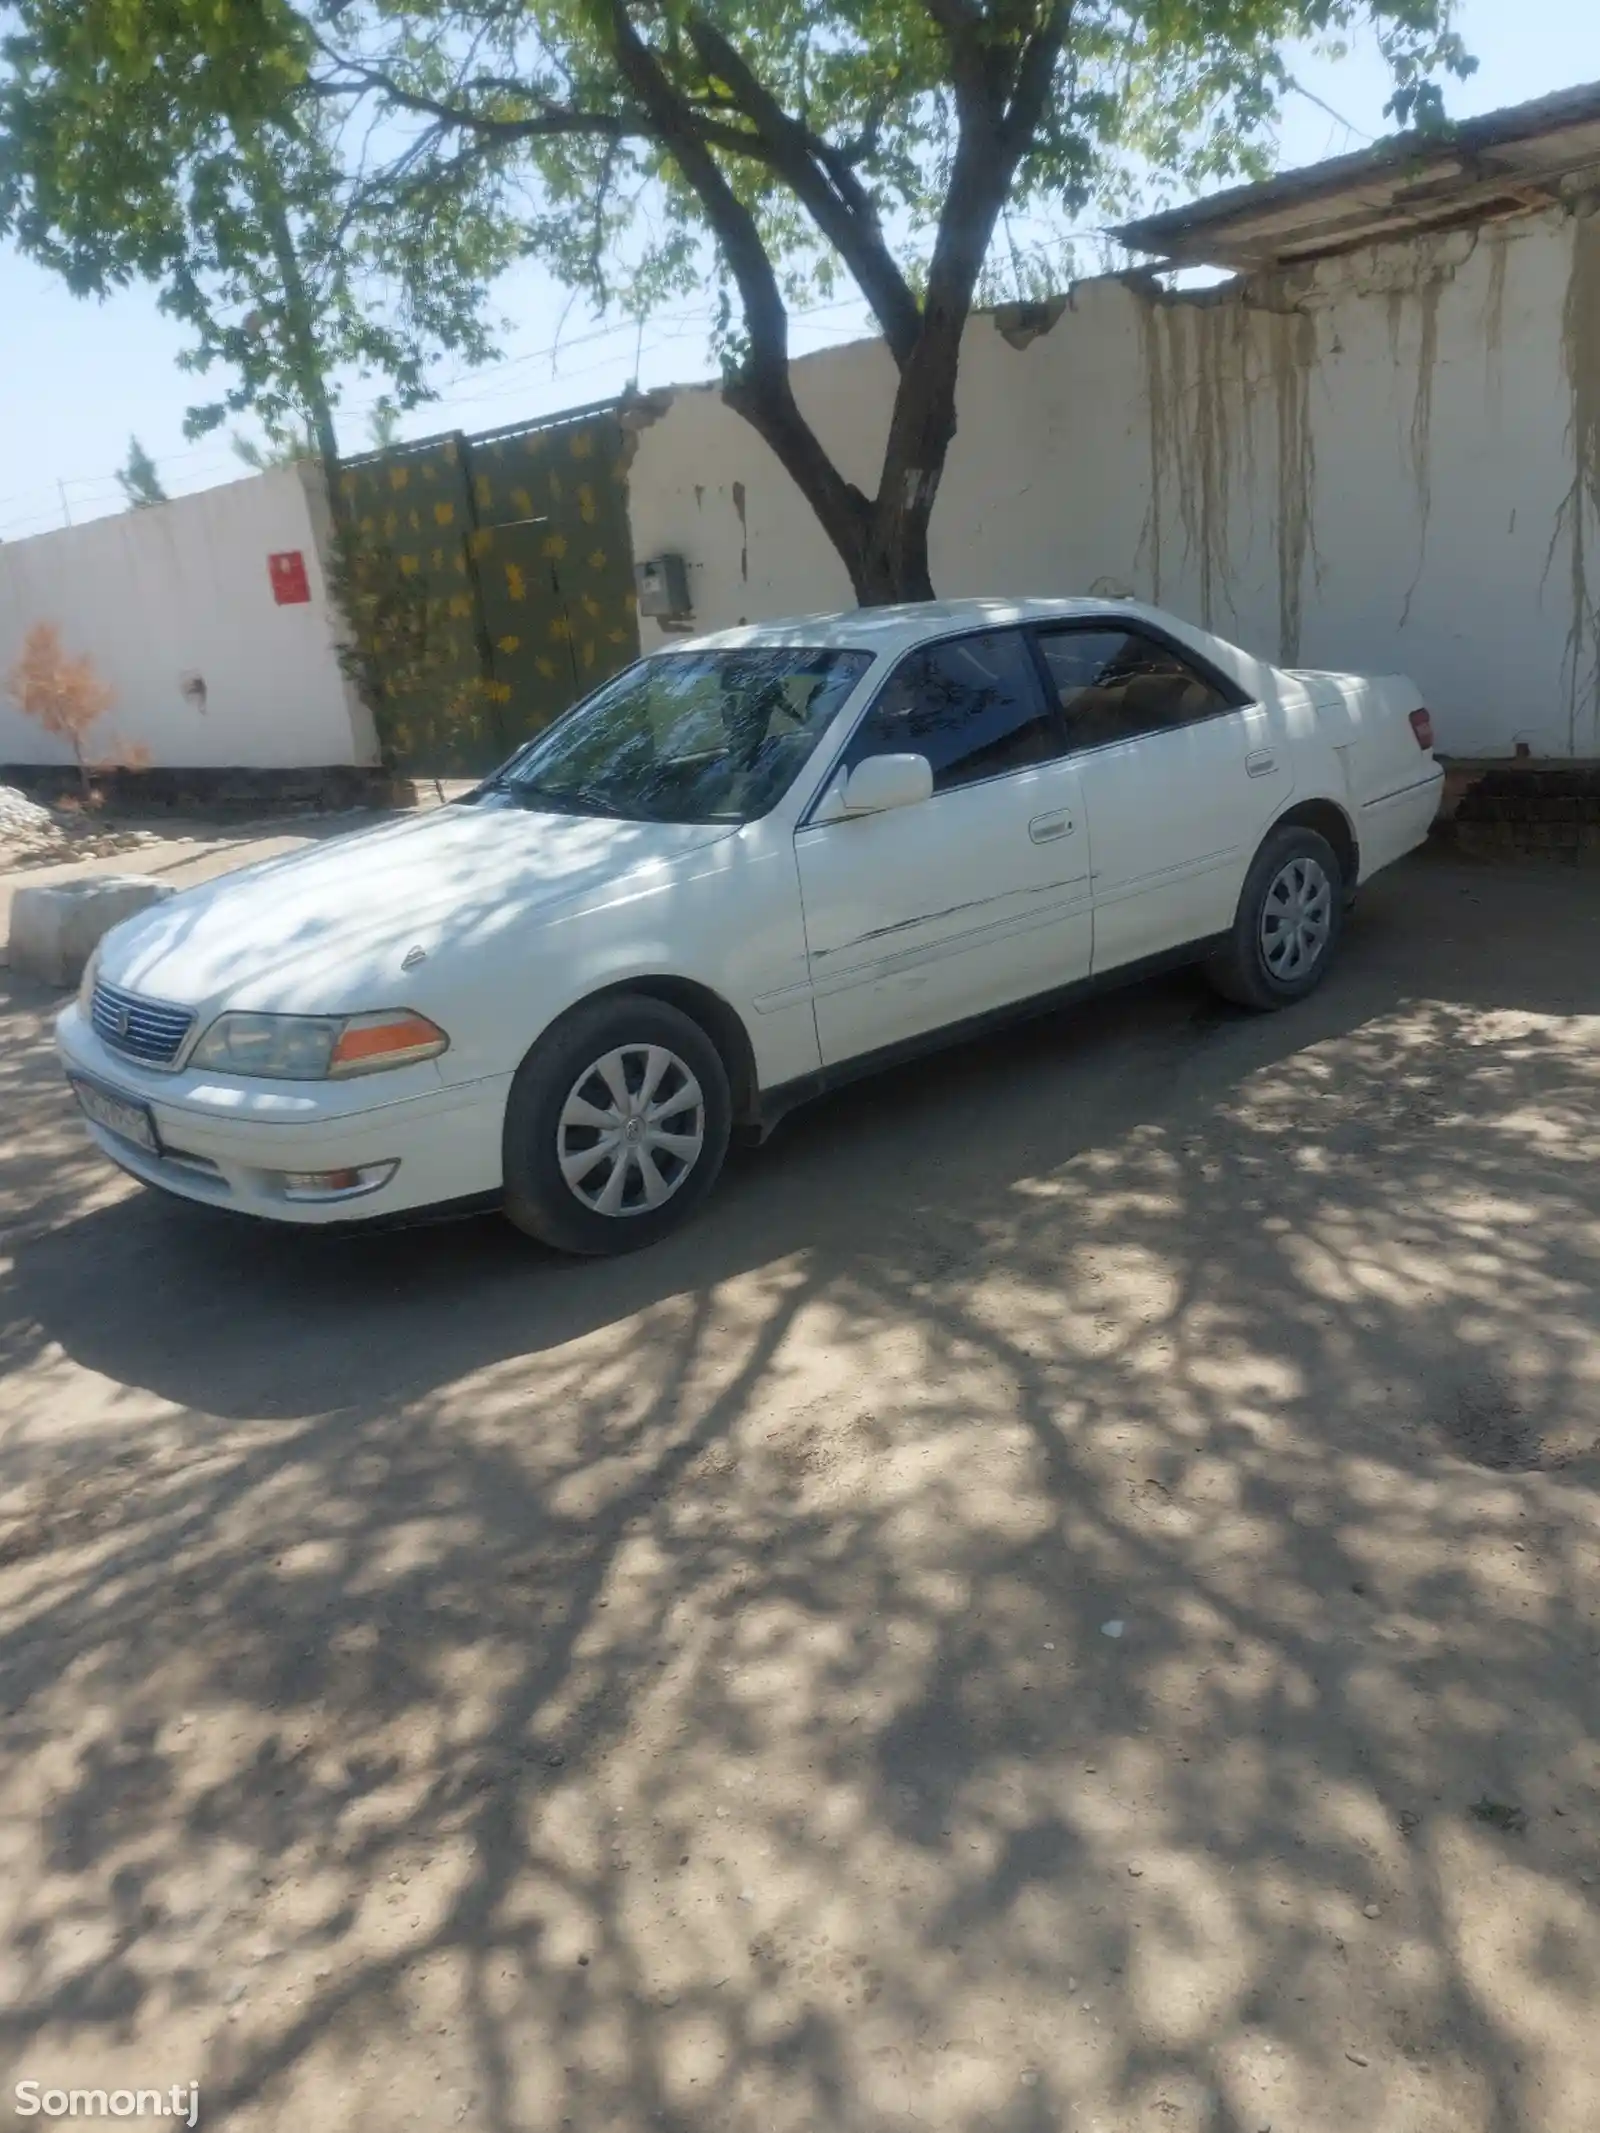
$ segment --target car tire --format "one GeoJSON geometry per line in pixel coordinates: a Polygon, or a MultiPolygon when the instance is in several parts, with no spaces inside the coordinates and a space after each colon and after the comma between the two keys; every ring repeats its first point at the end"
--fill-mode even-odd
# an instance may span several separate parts
{"type": "Polygon", "coordinates": [[[651,995],[619,992],[576,1008],[555,1023],[524,1060],[512,1084],[504,1127],[504,1212],[520,1230],[564,1253],[606,1257],[650,1246],[683,1224],[710,1193],[723,1166],[730,1135],[732,1105],[728,1073],[717,1047],[691,1016],[651,995]]]}
{"type": "Polygon", "coordinates": [[[1340,942],[1346,905],[1346,886],[1338,857],[1326,839],[1308,827],[1291,825],[1271,833],[1251,863],[1228,942],[1205,966],[1210,983],[1224,998],[1256,1011],[1270,1011],[1306,997],[1323,979],[1340,942]]]}

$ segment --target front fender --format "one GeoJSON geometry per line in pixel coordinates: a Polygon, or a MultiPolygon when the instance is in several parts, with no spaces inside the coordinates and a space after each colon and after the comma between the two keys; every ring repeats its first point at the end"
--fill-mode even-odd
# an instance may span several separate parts
{"type": "Polygon", "coordinates": [[[446,971],[447,949],[428,989],[437,1005],[420,996],[414,1004],[450,1030],[453,1044],[441,1063],[448,1079],[464,1079],[513,1070],[557,1019],[593,995],[638,981],[684,981],[715,996],[738,1018],[748,1037],[759,1086],[770,1086],[816,1070],[820,1060],[808,982],[805,935],[791,831],[757,822],[648,882],[631,881],[575,906],[545,913],[478,950],[454,979],[446,971]]]}

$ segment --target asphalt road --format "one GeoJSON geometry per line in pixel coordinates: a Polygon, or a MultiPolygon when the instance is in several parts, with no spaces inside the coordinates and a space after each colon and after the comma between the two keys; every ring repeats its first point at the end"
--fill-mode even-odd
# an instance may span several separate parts
{"type": "Polygon", "coordinates": [[[360,1241],[255,1231],[131,1188],[87,1150],[48,1055],[48,1000],[12,983],[0,1032],[0,2127],[19,2081],[112,2089],[199,2083],[201,2123],[308,2133],[438,2128],[704,2133],[1590,2133],[1600,2121],[1600,1500],[1600,875],[1460,868],[1426,857],[1376,885],[1323,992],[1278,1018],[1238,1016],[1182,977],[1058,1016],[830,1099],[738,1163],[692,1231],[657,1252],[601,1266],[556,1263],[492,1220],[360,1241]]]}

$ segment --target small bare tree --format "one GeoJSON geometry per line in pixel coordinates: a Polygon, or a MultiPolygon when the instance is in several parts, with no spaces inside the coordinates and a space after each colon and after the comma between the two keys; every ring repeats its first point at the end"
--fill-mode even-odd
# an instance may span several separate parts
{"type": "Polygon", "coordinates": [[[86,804],[93,798],[87,749],[90,732],[113,704],[113,693],[86,655],[69,656],[64,648],[56,625],[40,621],[29,630],[19,658],[7,676],[7,691],[24,715],[72,748],[86,804]]]}

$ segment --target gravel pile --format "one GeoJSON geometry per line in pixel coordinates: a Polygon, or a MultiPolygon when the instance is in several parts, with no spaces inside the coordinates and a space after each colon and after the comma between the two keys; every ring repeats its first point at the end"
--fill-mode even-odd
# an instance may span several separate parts
{"type": "Polygon", "coordinates": [[[35,801],[19,790],[0,784],[0,871],[60,861],[95,858],[125,851],[151,841],[151,834],[108,824],[92,816],[66,811],[57,812],[35,801]]]}
{"type": "Polygon", "coordinates": [[[19,790],[0,784],[0,837],[59,833],[61,826],[49,809],[30,799],[19,790]]]}
{"type": "Polygon", "coordinates": [[[79,843],[63,819],[16,788],[0,785],[0,871],[74,856],[79,843]]]}

